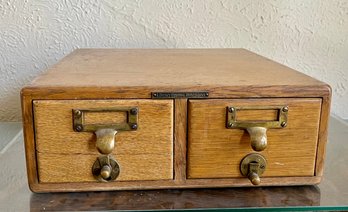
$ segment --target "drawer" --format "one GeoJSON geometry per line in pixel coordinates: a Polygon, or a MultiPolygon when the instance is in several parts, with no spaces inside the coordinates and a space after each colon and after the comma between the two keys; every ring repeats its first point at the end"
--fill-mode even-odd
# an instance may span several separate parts
{"type": "Polygon", "coordinates": [[[244,157],[251,153],[256,153],[251,147],[250,135],[243,127],[239,128],[229,128],[227,122],[229,116],[228,107],[233,107],[235,110],[235,121],[242,123],[264,123],[277,122],[281,121],[280,111],[282,107],[287,107],[287,117],[286,126],[280,127],[269,127],[266,132],[267,138],[267,145],[265,149],[257,153],[262,155],[267,160],[267,166],[262,176],[265,177],[275,177],[314,176],[318,137],[321,106],[321,98],[272,98],[268,99],[218,99],[196,100],[189,100],[188,109],[188,141],[187,172],[188,178],[238,178],[243,177],[240,170],[240,164],[244,157]]]}
{"type": "Polygon", "coordinates": [[[94,132],[90,131],[85,131],[77,132],[73,125],[73,110],[78,109],[84,112],[83,118],[84,124],[94,125],[123,124],[127,122],[129,114],[123,111],[116,111],[111,109],[137,107],[137,130],[118,131],[115,137],[115,146],[111,154],[118,163],[120,168],[119,175],[115,181],[156,180],[173,179],[173,100],[144,100],[34,100],[33,105],[36,149],[39,182],[47,183],[68,182],[96,182],[91,170],[94,163],[100,154],[96,148],[96,136],[94,132]]]}

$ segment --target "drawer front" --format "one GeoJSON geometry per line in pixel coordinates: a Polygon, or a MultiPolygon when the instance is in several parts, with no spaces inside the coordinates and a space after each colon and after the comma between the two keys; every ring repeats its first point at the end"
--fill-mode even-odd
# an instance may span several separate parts
{"type": "Polygon", "coordinates": [[[96,180],[92,173],[92,167],[98,156],[102,155],[96,148],[96,136],[94,132],[88,131],[77,132],[73,128],[73,110],[98,111],[84,114],[84,124],[102,124],[123,123],[127,122],[128,114],[124,112],[102,112],[107,111],[111,108],[118,108],[137,107],[138,111],[137,130],[119,131],[115,137],[115,146],[111,154],[118,163],[120,167],[119,175],[115,181],[150,180],[156,180],[173,179],[173,100],[35,100],[33,103],[35,130],[36,150],[38,161],[38,173],[40,182],[95,182],[96,180]]]}
{"type": "Polygon", "coordinates": [[[274,99],[233,99],[223,100],[219,99],[199,100],[189,100],[188,117],[188,178],[233,178],[243,177],[240,170],[240,164],[244,157],[251,153],[255,153],[251,146],[250,136],[247,130],[240,128],[228,128],[229,112],[227,107],[241,108],[236,113],[236,120],[245,123],[269,123],[275,121],[279,121],[280,110],[276,109],[280,106],[287,106],[287,125],[283,127],[270,127],[267,131],[267,145],[265,149],[257,153],[261,154],[267,161],[267,166],[262,176],[267,177],[294,176],[313,176],[314,174],[321,106],[321,98],[278,98],[274,99]]]}

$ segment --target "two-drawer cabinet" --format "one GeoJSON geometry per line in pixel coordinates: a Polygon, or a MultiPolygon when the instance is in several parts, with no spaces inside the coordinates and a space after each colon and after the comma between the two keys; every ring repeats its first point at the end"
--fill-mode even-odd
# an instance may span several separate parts
{"type": "Polygon", "coordinates": [[[31,190],[35,192],[49,192],[178,188],[294,185],[319,184],[323,171],[331,91],[328,85],[277,63],[242,49],[175,49],[140,50],[100,49],[81,49],[73,52],[23,89],[21,94],[28,179],[31,190]]]}

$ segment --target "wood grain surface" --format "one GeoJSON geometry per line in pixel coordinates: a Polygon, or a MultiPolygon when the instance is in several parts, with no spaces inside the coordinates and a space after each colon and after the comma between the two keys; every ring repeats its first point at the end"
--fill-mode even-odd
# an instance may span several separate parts
{"type": "Polygon", "coordinates": [[[175,160],[175,167],[174,165],[175,171],[174,169],[175,175],[175,182],[179,183],[179,184],[185,181],[186,179],[186,173],[187,141],[187,99],[175,99],[175,126],[174,130],[175,130],[174,134],[175,160]]]}
{"type": "MultiPolygon", "coordinates": [[[[77,132],[73,131],[72,118],[72,109],[86,109],[109,108],[127,106],[139,106],[139,112],[138,129],[135,131],[121,131],[117,133],[115,149],[112,154],[119,163],[122,168],[120,175],[119,180],[130,180],[141,179],[145,180],[164,179],[173,179],[173,100],[63,100],[59,101],[53,100],[38,100],[33,103],[34,107],[36,148],[38,155],[38,163],[39,177],[41,182],[61,182],[94,181],[90,171],[94,161],[99,154],[95,146],[96,139],[93,132],[77,132]],[[75,177],[70,176],[74,173],[75,177]]],[[[90,123],[92,117],[96,118],[95,122],[101,122],[97,115],[95,114],[89,119],[90,123]]],[[[107,121],[103,115],[102,120],[107,121]]]]}
{"type": "Polygon", "coordinates": [[[323,97],[322,107],[320,121],[320,128],[319,132],[318,141],[316,163],[315,175],[320,177],[323,176],[324,167],[324,163],[326,156],[326,149],[328,133],[328,125],[330,113],[331,99],[331,93],[330,91],[330,95],[326,96],[323,97]]]}
{"type": "Polygon", "coordinates": [[[213,85],[218,87],[231,85],[238,86],[261,85],[271,86],[274,85],[299,85],[304,86],[322,84],[321,82],[285,66],[251,52],[244,49],[80,49],[75,51],[53,66],[43,75],[36,79],[33,83],[34,86],[67,87],[73,86],[78,87],[89,87],[100,86],[104,87],[113,86],[127,87],[128,86],[170,86],[174,85],[179,86],[197,85],[199,81],[201,85],[208,86],[213,85]]]}
{"type": "MultiPolygon", "coordinates": [[[[88,191],[105,190],[220,187],[251,186],[250,182],[239,175],[239,161],[248,153],[252,152],[248,139],[249,135],[242,130],[225,129],[225,108],[227,103],[250,104],[255,102],[266,105],[280,103],[288,104],[292,108],[289,112],[289,125],[284,129],[268,129],[269,147],[261,153],[269,159],[269,166],[262,179],[262,185],[305,185],[319,183],[323,172],[327,135],[327,128],[331,97],[331,87],[326,84],[268,59],[243,49],[81,49],[73,52],[21,90],[24,133],[29,187],[36,192],[69,191],[88,191]],[[96,107],[96,102],[101,102],[104,107],[113,101],[133,103],[148,113],[139,115],[139,129],[135,132],[121,132],[116,135],[116,148],[113,154],[119,162],[141,161],[145,164],[135,173],[129,170],[115,182],[105,183],[92,182],[90,176],[78,176],[74,179],[62,176],[62,172],[48,171],[57,168],[65,171],[73,169],[80,174],[84,171],[70,164],[67,158],[75,156],[87,158],[83,166],[90,166],[91,158],[97,156],[94,133],[85,132],[77,133],[72,130],[71,109],[79,106],[96,107]],[[188,92],[201,91],[210,92],[206,100],[177,99],[173,100],[151,100],[151,92],[188,92]],[[231,146],[236,138],[238,142],[231,146]],[[234,160],[225,160],[235,156],[234,160]],[[37,166],[46,166],[45,170],[37,166]],[[224,109],[216,109],[222,105],[224,109]],[[53,181],[61,179],[59,183],[53,181]]],[[[261,113],[257,111],[242,111],[239,115],[238,120],[274,120],[276,115],[274,109],[261,113]]],[[[87,123],[108,122],[121,122],[125,120],[125,114],[117,113],[110,120],[107,114],[87,114],[86,119],[87,123]]],[[[127,167],[135,167],[131,164],[127,167]]]]}
{"type": "MultiPolygon", "coordinates": [[[[223,178],[219,179],[189,179],[180,183],[176,182],[173,180],[140,181],[115,181],[107,183],[93,182],[84,182],[62,183],[32,183],[30,187],[32,191],[39,192],[66,192],[89,191],[101,191],[124,190],[144,190],[161,189],[184,188],[216,188],[239,187],[256,187],[258,186],[253,186],[247,178],[223,178]]],[[[281,186],[288,185],[286,186],[301,185],[310,185],[319,184],[321,177],[261,177],[262,182],[260,186],[281,186]]]]}
{"type": "Polygon", "coordinates": [[[44,74],[40,76],[30,85],[23,89],[23,94],[32,96],[33,98],[62,99],[90,98],[94,99],[111,98],[151,98],[151,92],[160,91],[185,91],[189,92],[196,91],[208,91],[210,98],[272,97],[313,97],[327,94],[331,91],[327,85],[306,75],[244,49],[78,49],[53,66],[44,74]]]}
{"type": "MultiPolygon", "coordinates": [[[[61,154],[43,153],[37,153],[38,161],[38,170],[40,182],[47,183],[78,182],[96,182],[96,180],[92,174],[92,167],[98,155],[61,154]]],[[[157,154],[155,152],[152,154],[120,154],[113,156],[120,165],[120,173],[115,181],[133,181],[162,180],[168,180],[173,179],[173,171],[172,154],[169,153],[165,154],[157,154]]]]}
{"type": "Polygon", "coordinates": [[[226,129],[226,106],[269,106],[284,105],[289,107],[287,128],[281,129],[269,129],[267,132],[268,140],[268,144],[266,149],[260,153],[266,157],[268,164],[263,176],[267,177],[286,176],[314,176],[316,154],[321,106],[321,99],[317,98],[309,99],[254,99],[244,100],[240,99],[230,100],[189,100],[188,140],[188,178],[215,178],[242,177],[240,173],[240,161],[248,154],[253,152],[250,146],[250,139],[248,134],[245,130],[239,129],[226,129]]]}

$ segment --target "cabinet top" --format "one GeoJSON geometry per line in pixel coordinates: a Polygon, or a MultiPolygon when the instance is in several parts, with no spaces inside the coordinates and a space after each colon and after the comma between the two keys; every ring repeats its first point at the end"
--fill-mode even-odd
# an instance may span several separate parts
{"type": "Polygon", "coordinates": [[[106,88],[145,88],[153,91],[158,90],[205,90],[212,91],[217,89],[243,87],[244,89],[252,87],[264,88],[277,87],[278,91],[282,93],[281,88],[296,87],[298,91],[300,87],[310,88],[317,87],[322,87],[330,92],[330,88],[326,84],[278,63],[244,49],[78,49],[73,52],[51,67],[43,74],[35,79],[29,87],[32,88],[106,88]]]}

